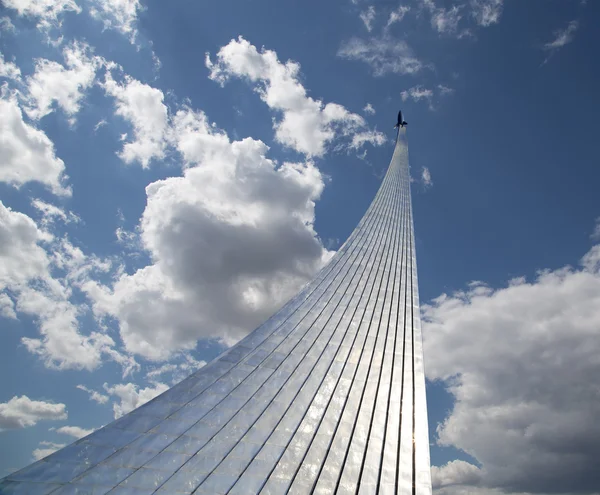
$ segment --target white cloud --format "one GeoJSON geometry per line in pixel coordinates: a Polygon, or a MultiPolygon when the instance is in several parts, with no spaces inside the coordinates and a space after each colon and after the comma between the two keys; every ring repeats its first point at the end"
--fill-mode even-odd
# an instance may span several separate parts
{"type": "Polygon", "coordinates": [[[67,445],[53,442],[43,441],[39,443],[39,447],[32,452],[33,460],[37,461],[44,458],[62,448],[67,445]]]}
{"type": "Polygon", "coordinates": [[[91,15],[98,20],[103,22],[105,29],[114,29],[129,37],[131,42],[134,43],[137,35],[137,17],[142,8],[142,6],[139,0],[91,0],[93,5],[91,9],[91,15]]]}
{"type": "Polygon", "coordinates": [[[573,40],[575,32],[578,30],[579,24],[576,20],[569,22],[566,28],[558,30],[554,32],[555,38],[551,41],[542,45],[545,50],[553,51],[558,49],[568,44],[573,40]]]}
{"type": "Polygon", "coordinates": [[[34,208],[39,211],[42,215],[41,225],[45,227],[52,224],[58,220],[64,224],[81,222],[81,218],[71,211],[66,211],[57,206],[43,201],[39,199],[34,199],[31,203],[34,208]]]}
{"type": "Polygon", "coordinates": [[[48,273],[50,261],[45,251],[39,244],[44,241],[52,240],[50,235],[38,229],[34,221],[29,217],[4,206],[0,200],[0,250],[0,290],[9,289],[13,291],[19,291],[27,286],[28,282],[33,279],[49,279],[48,273]]]}
{"type": "Polygon", "coordinates": [[[422,182],[425,187],[431,187],[433,184],[430,171],[427,167],[423,167],[421,176],[422,182]]]}
{"type": "MultiPolygon", "coordinates": [[[[459,23],[463,17],[461,13],[466,6],[463,4],[452,5],[450,8],[438,7],[433,0],[420,0],[422,8],[429,12],[431,25],[434,30],[441,34],[450,35],[454,35],[461,38],[470,34],[469,30],[458,31],[458,27],[459,23]]],[[[474,16],[476,17],[477,8],[473,5],[474,16]]],[[[487,0],[481,0],[486,3],[490,2],[487,0]]],[[[473,0],[476,2],[479,0],[473,0]]]]}
{"type": "Polygon", "coordinates": [[[74,426],[64,426],[56,429],[56,433],[63,434],[73,437],[77,439],[84,437],[92,433],[95,429],[85,429],[80,427],[74,426]]]}
{"type": "Polygon", "coordinates": [[[15,396],[7,402],[0,404],[0,431],[3,430],[29,427],[34,425],[43,420],[62,420],[67,419],[67,412],[65,404],[31,400],[25,394],[20,397],[15,396]]]}
{"type": "Polygon", "coordinates": [[[376,145],[383,145],[387,140],[385,136],[381,133],[377,131],[366,131],[357,133],[352,136],[352,140],[349,146],[350,149],[358,150],[366,143],[370,143],[376,145]]]}
{"type": "Polygon", "coordinates": [[[452,33],[457,32],[458,24],[462,17],[460,14],[460,7],[454,6],[450,9],[438,8],[432,13],[431,22],[432,26],[440,33],[452,33]]]}
{"type": "Polygon", "coordinates": [[[376,111],[372,105],[370,104],[372,103],[367,103],[367,105],[363,108],[363,112],[367,114],[373,115],[377,112],[376,111]]]}
{"type": "Polygon", "coordinates": [[[146,169],[151,160],[164,158],[167,143],[168,121],[168,115],[167,108],[163,102],[164,98],[163,92],[130,77],[126,76],[123,84],[116,83],[110,72],[107,72],[106,79],[103,86],[107,94],[115,98],[116,109],[115,113],[123,118],[132,125],[134,133],[134,139],[125,143],[123,149],[119,155],[127,164],[137,161],[146,169]]]}
{"type": "Polygon", "coordinates": [[[416,102],[422,100],[426,100],[429,104],[431,106],[433,95],[433,90],[424,87],[420,85],[417,85],[401,92],[401,97],[402,101],[412,100],[416,102]]]}
{"type": "MultiPolygon", "coordinates": [[[[210,78],[223,84],[232,76],[244,78],[253,83],[262,100],[272,109],[281,113],[283,117],[274,123],[277,141],[309,156],[322,156],[328,143],[341,136],[350,136],[366,129],[366,123],[361,116],[350,112],[341,105],[333,103],[325,104],[308,96],[306,90],[299,80],[300,65],[292,61],[281,63],[274,51],[263,49],[260,53],[256,47],[241,37],[220,48],[214,64],[207,53],[206,64],[210,71],[210,78]]],[[[370,141],[375,145],[377,141],[370,141]]]]}
{"type": "Polygon", "coordinates": [[[413,52],[406,42],[394,39],[387,36],[376,38],[372,38],[365,40],[357,38],[353,38],[343,44],[338,51],[338,56],[344,58],[362,61],[371,66],[375,76],[381,76],[389,72],[400,74],[415,74],[423,69],[427,66],[414,56],[413,52]]]}
{"type": "Polygon", "coordinates": [[[175,143],[184,160],[185,168],[183,176],[158,181],[146,187],[147,203],[139,228],[143,245],[154,262],[132,274],[123,274],[111,289],[89,282],[82,287],[95,302],[94,309],[97,315],[109,314],[118,319],[122,339],[128,351],[156,360],[169,359],[176,351],[194,349],[197,339],[212,338],[227,343],[235,342],[271,314],[319,269],[329,256],[313,229],[315,201],[319,198],[324,185],[320,172],[311,162],[278,164],[265,157],[268,149],[264,143],[249,138],[232,142],[227,135],[210,124],[203,113],[184,109],[175,115],[173,130],[175,143]]]}
{"type": "Polygon", "coordinates": [[[97,70],[104,62],[102,58],[91,55],[91,48],[87,44],[75,41],[63,49],[63,54],[65,61],[65,66],[53,61],[45,59],[37,59],[35,63],[35,73],[27,78],[26,111],[29,117],[37,120],[52,112],[52,106],[55,102],[69,117],[73,117],[79,110],[84,93],[93,84],[97,70]]]}
{"type": "Polygon", "coordinates": [[[119,384],[111,386],[105,383],[104,388],[107,393],[118,398],[118,402],[113,403],[114,418],[116,419],[129,412],[137,408],[169,389],[169,386],[163,383],[158,382],[145,388],[139,388],[139,386],[133,383],[119,384]]]}
{"type": "Polygon", "coordinates": [[[435,90],[427,88],[421,85],[417,85],[401,92],[402,101],[406,101],[411,100],[415,102],[426,101],[430,110],[434,110],[434,96],[436,95],[444,97],[454,93],[453,89],[439,83],[435,89],[435,90]]]}
{"type": "Polygon", "coordinates": [[[398,8],[390,13],[386,26],[387,29],[394,24],[402,21],[407,13],[410,11],[410,7],[402,5],[401,4],[398,8]]]}
{"type": "Polygon", "coordinates": [[[33,181],[40,182],[47,186],[57,195],[70,195],[72,190],[64,185],[67,178],[64,174],[65,167],[63,161],[56,157],[53,143],[43,132],[25,122],[20,108],[14,96],[1,95],[0,100],[0,113],[3,117],[0,121],[0,180],[18,188],[24,184],[33,181]]]}
{"type": "Polygon", "coordinates": [[[14,302],[9,296],[8,294],[4,293],[0,293],[0,316],[11,319],[18,319],[15,311],[14,302]]]}
{"type": "MultiPolygon", "coordinates": [[[[600,245],[595,245],[582,259],[580,268],[567,267],[539,272],[535,280],[528,282],[523,278],[512,279],[507,287],[494,290],[477,281],[463,291],[441,296],[424,307],[426,372],[430,380],[444,380],[456,400],[453,409],[443,423],[438,426],[438,444],[463,450],[477,460],[481,467],[479,484],[483,487],[516,492],[553,493],[590,493],[598,489],[597,459],[600,454],[600,428],[597,419],[600,414],[600,389],[594,377],[600,376],[600,342],[597,337],[600,326],[600,245]]],[[[467,473],[476,474],[472,468],[466,468],[467,473]]]]}
{"type": "Polygon", "coordinates": [[[438,488],[455,485],[477,485],[481,477],[481,473],[478,467],[470,463],[460,460],[454,460],[441,467],[432,466],[431,470],[432,482],[433,488],[438,488]]]}
{"type": "Polygon", "coordinates": [[[125,372],[129,372],[137,366],[132,357],[123,355],[114,349],[115,342],[107,334],[96,332],[85,335],[80,333],[78,320],[82,307],[71,302],[72,290],[88,278],[90,274],[107,270],[107,266],[95,258],[86,256],[65,238],[57,240],[50,234],[40,229],[30,217],[6,207],[0,202],[0,291],[8,290],[16,302],[15,311],[25,313],[36,320],[40,333],[40,338],[23,337],[21,341],[28,351],[41,357],[47,367],[62,369],[70,368],[91,370],[96,368],[102,363],[102,356],[106,355],[123,366],[125,372]],[[64,272],[63,278],[57,278],[51,273],[56,270],[64,272]],[[43,246],[48,246],[53,256],[48,255],[43,246]]]}
{"type": "Polygon", "coordinates": [[[80,13],[81,9],[74,0],[2,0],[4,6],[15,10],[19,16],[33,17],[38,19],[37,28],[43,30],[47,30],[52,27],[60,25],[60,19],[65,12],[70,12],[80,13]]]}
{"type": "Polygon", "coordinates": [[[16,29],[10,18],[7,16],[5,16],[0,18],[0,32],[6,32],[15,33],[16,29]]]}
{"type": "Polygon", "coordinates": [[[6,62],[2,53],[0,51],[0,77],[15,80],[20,80],[21,76],[21,71],[15,63],[11,62],[6,62]]]}
{"type": "Polygon", "coordinates": [[[76,388],[84,391],[88,393],[89,395],[89,399],[100,404],[104,404],[108,402],[109,398],[108,396],[100,393],[94,390],[92,390],[85,386],[80,384],[76,388]]]}
{"type": "Polygon", "coordinates": [[[433,91],[422,86],[418,85],[410,88],[401,92],[401,97],[403,101],[410,99],[415,100],[413,101],[418,101],[422,99],[431,99],[433,96],[433,91]]]}
{"type": "Polygon", "coordinates": [[[442,84],[438,84],[438,90],[440,94],[440,95],[444,96],[453,94],[454,93],[454,89],[449,87],[442,84]]]}
{"type": "Polygon", "coordinates": [[[102,364],[102,354],[107,353],[114,347],[115,343],[109,335],[98,332],[93,332],[89,335],[84,335],[79,332],[78,324],[79,308],[67,300],[61,298],[47,290],[40,290],[30,287],[21,291],[17,305],[17,310],[37,318],[41,338],[21,338],[22,342],[28,351],[39,356],[48,368],[67,369],[81,369],[94,370],[102,364]]]}
{"type": "Polygon", "coordinates": [[[368,32],[371,32],[376,15],[375,7],[372,5],[366,10],[361,12],[359,16],[368,32]]]}
{"type": "Polygon", "coordinates": [[[104,119],[99,120],[94,127],[94,132],[96,132],[102,127],[107,125],[109,123],[104,119]]]}
{"type": "Polygon", "coordinates": [[[478,25],[485,27],[498,23],[502,14],[504,0],[470,0],[471,12],[478,25]]]}

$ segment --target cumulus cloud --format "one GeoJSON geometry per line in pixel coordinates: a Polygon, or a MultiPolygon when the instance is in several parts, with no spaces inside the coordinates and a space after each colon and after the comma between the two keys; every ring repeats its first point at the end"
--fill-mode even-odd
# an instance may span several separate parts
{"type": "Polygon", "coordinates": [[[554,32],[555,37],[552,41],[548,42],[543,45],[544,50],[550,51],[554,51],[570,43],[573,39],[575,34],[579,27],[579,23],[575,20],[569,22],[566,28],[558,30],[554,32]]]}
{"type": "Polygon", "coordinates": [[[363,112],[370,115],[374,115],[376,112],[376,111],[372,105],[370,104],[372,103],[367,103],[367,105],[363,108],[363,112]]]}
{"type": "Polygon", "coordinates": [[[21,341],[29,352],[38,355],[49,368],[65,369],[69,368],[93,370],[102,364],[102,354],[107,353],[114,347],[115,343],[111,336],[98,332],[93,332],[87,336],[80,333],[78,326],[78,307],[67,300],[59,298],[49,291],[29,287],[21,291],[17,305],[17,310],[37,318],[41,338],[29,338],[23,337],[21,341]]]}
{"type": "Polygon", "coordinates": [[[431,470],[432,482],[432,488],[438,488],[456,485],[478,485],[481,475],[479,468],[470,463],[460,460],[454,460],[441,467],[432,466],[431,470]]]}
{"type": "Polygon", "coordinates": [[[337,55],[343,58],[365,62],[371,67],[375,76],[381,76],[390,72],[400,74],[416,74],[427,66],[415,56],[412,50],[406,42],[401,40],[397,40],[385,35],[382,37],[376,37],[365,40],[358,38],[353,38],[343,44],[338,51],[337,55]]]}
{"type": "Polygon", "coordinates": [[[98,132],[98,130],[102,127],[106,126],[109,123],[104,119],[102,119],[96,123],[94,127],[94,132],[98,132]]]}
{"type": "Polygon", "coordinates": [[[597,337],[600,326],[600,245],[596,245],[582,258],[579,268],[567,267],[539,272],[533,281],[515,278],[504,288],[494,289],[475,281],[466,289],[450,295],[443,295],[424,306],[426,372],[430,380],[443,380],[455,398],[454,407],[443,423],[438,426],[438,444],[457,448],[471,455],[480,465],[479,471],[462,463],[444,467],[436,472],[437,479],[465,483],[468,478],[485,488],[518,492],[545,493],[593,493],[600,484],[597,461],[600,451],[600,428],[597,419],[600,414],[600,390],[594,377],[600,376],[600,342],[597,337]]]}
{"type": "Polygon", "coordinates": [[[133,43],[137,35],[137,17],[142,8],[142,6],[139,0],[91,0],[92,6],[90,12],[93,17],[103,22],[105,29],[115,29],[128,37],[133,43]]]}
{"type": "Polygon", "coordinates": [[[55,102],[74,122],[73,116],[79,111],[82,99],[86,90],[92,86],[98,68],[102,66],[104,62],[102,58],[91,55],[91,48],[87,44],[75,41],[63,49],[63,54],[65,61],[65,67],[57,62],[44,59],[37,59],[35,63],[35,73],[27,78],[26,111],[30,118],[37,120],[52,112],[52,107],[55,102]]]}
{"type": "Polygon", "coordinates": [[[12,33],[16,33],[16,29],[10,18],[7,16],[5,16],[0,18],[0,32],[12,33]]]}
{"type": "Polygon", "coordinates": [[[111,386],[105,383],[104,388],[109,395],[116,397],[118,401],[113,403],[114,418],[117,419],[123,415],[137,408],[169,389],[169,386],[163,383],[158,382],[149,387],[141,388],[135,383],[118,384],[111,386]]]}
{"type": "Polygon", "coordinates": [[[444,96],[453,94],[454,93],[454,89],[449,87],[442,84],[438,84],[438,90],[440,94],[440,95],[444,96]]]}
{"type": "Polygon", "coordinates": [[[451,9],[439,8],[432,13],[431,22],[433,27],[440,33],[452,33],[457,32],[458,24],[462,17],[460,14],[460,7],[454,5],[451,9]]]}
{"type": "Polygon", "coordinates": [[[422,86],[418,85],[410,88],[410,89],[402,91],[401,94],[402,101],[406,101],[411,98],[414,101],[419,101],[423,99],[427,100],[431,100],[433,96],[433,91],[422,86]]]}
{"type": "Polygon", "coordinates": [[[0,430],[23,428],[33,426],[43,420],[62,420],[67,419],[67,412],[65,404],[31,400],[28,396],[24,395],[20,397],[15,396],[7,402],[0,404],[0,430]]]}
{"type": "Polygon", "coordinates": [[[371,4],[366,10],[361,12],[359,16],[368,32],[371,32],[376,15],[375,7],[371,4]]]}
{"type": "Polygon", "coordinates": [[[412,101],[417,102],[426,101],[430,110],[435,110],[434,103],[434,99],[435,95],[443,97],[454,93],[453,89],[438,83],[437,88],[431,89],[427,88],[421,85],[414,86],[401,92],[401,97],[402,101],[412,101]]]}
{"type": "MultiPolygon", "coordinates": [[[[282,118],[273,122],[277,141],[302,153],[312,156],[322,156],[325,152],[326,145],[339,136],[351,136],[366,129],[366,123],[360,115],[350,112],[341,105],[333,103],[325,104],[308,96],[306,90],[299,80],[300,65],[292,61],[280,62],[275,52],[271,50],[258,51],[256,47],[243,38],[239,37],[220,49],[214,62],[206,54],[206,64],[210,71],[210,78],[223,84],[231,77],[243,78],[256,85],[255,89],[266,104],[272,109],[281,113],[282,118]]],[[[377,140],[370,142],[377,146],[377,140]]]]}
{"type": "Polygon", "coordinates": [[[119,155],[127,164],[137,161],[146,169],[149,165],[151,160],[164,158],[167,144],[167,135],[169,127],[167,107],[164,103],[164,96],[163,92],[128,76],[125,77],[124,82],[120,84],[114,80],[110,72],[107,72],[106,79],[102,85],[108,95],[115,98],[116,113],[132,125],[135,139],[127,141],[119,155]]]}
{"type": "Polygon", "coordinates": [[[15,290],[25,287],[30,280],[38,278],[48,279],[48,269],[50,261],[45,250],[38,243],[52,239],[48,233],[41,231],[30,217],[6,207],[0,201],[0,237],[2,248],[0,252],[0,291],[8,288],[15,290]]]}
{"type": "Polygon", "coordinates": [[[14,302],[7,293],[0,293],[0,316],[11,319],[17,319],[17,315],[16,315],[14,302]]]}
{"type": "Polygon", "coordinates": [[[417,85],[401,92],[401,97],[402,101],[412,100],[413,101],[418,102],[422,100],[427,101],[430,109],[433,109],[432,101],[434,95],[433,90],[424,87],[420,85],[417,85]]]}
{"type": "Polygon", "coordinates": [[[85,335],[80,332],[79,325],[80,307],[71,302],[72,290],[90,275],[108,269],[98,259],[85,255],[65,238],[57,240],[48,232],[40,229],[30,217],[6,207],[0,202],[0,291],[8,291],[15,301],[14,310],[28,315],[36,320],[41,338],[22,337],[21,341],[28,351],[41,357],[48,367],[62,369],[70,368],[91,370],[100,366],[103,354],[117,362],[128,372],[135,368],[136,364],[132,357],[123,355],[114,349],[115,343],[111,337],[101,332],[95,332],[85,335]],[[52,275],[55,270],[63,272],[64,276],[58,278],[52,275]],[[52,256],[46,251],[45,246],[50,248],[52,256]]]}
{"type": "Polygon", "coordinates": [[[21,72],[19,68],[15,63],[11,62],[6,62],[2,53],[0,51],[0,78],[5,78],[15,80],[20,80],[21,76],[21,72]]]}
{"type": "Polygon", "coordinates": [[[45,227],[50,225],[58,221],[62,222],[63,224],[76,223],[81,221],[80,217],[71,211],[67,211],[55,205],[43,201],[39,199],[34,199],[31,203],[32,205],[42,216],[40,224],[45,227]]]}
{"type": "Polygon", "coordinates": [[[434,184],[433,183],[429,169],[427,167],[423,167],[422,169],[421,178],[422,182],[425,187],[430,187],[434,184]]]}
{"type": "Polygon", "coordinates": [[[92,433],[95,429],[87,429],[76,426],[64,426],[56,429],[56,433],[67,435],[77,439],[84,437],[92,433]]]}
{"type": "Polygon", "coordinates": [[[387,140],[384,135],[378,132],[374,131],[366,131],[364,132],[357,133],[352,136],[352,140],[349,146],[350,149],[359,150],[366,143],[370,143],[378,145],[383,145],[387,140]]]}
{"type": "Polygon", "coordinates": [[[66,12],[71,12],[80,13],[81,9],[74,0],[2,0],[3,5],[8,8],[14,9],[18,15],[38,19],[37,29],[46,31],[52,27],[59,26],[62,15],[66,12]]]}
{"type": "Polygon", "coordinates": [[[491,25],[499,22],[502,14],[504,0],[470,0],[471,13],[477,22],[477,24],[483,27],[487,27],[491,25]]]}
{"type": "Polygon", "coordinates": [[[229,344],[240,338],[271,314],[317,271],[330,256],[313,229],[314,206],[324,186],[320,172],[311,162],[278,164],[266,156],[268,149],[264,143],[248,138],[234,142],[223,132],[211,125],[203,113],[182,108],[174,117],[173,130],[176,146],[184,161],[184,176],[157,181],[146,187],[147,203],[139,228],[143,245],[154,262],[132,274],[123,274],[111,288],[90,282],[82,286],[94,303],[96,315],[109,315],[118,319],[122,339],[128,351],[156,360],[168,359],[177,351],[193,349],[198,339],[213,338],[229,344]]]}
{"type": "Polygon", "coordinates": [[[89,399],[100,404],[104,404],[108,402],[109,398],[108,396],[100,393],[94,390],[92,390],[85,386],[80,384],[76,388],[86,392],[89,394],[89,399]]]}
{"type": "Polygon", "coordinates": [[[40,182],[50,188],[52,192],[58,195],[71,195],[71,189],[65,185],[67,178],[64,173],[65,167],[64,162],[55,155],[54,145],[45,133],[26,123],[23,119],[23,115],[15,96],[3,94],[0,98],[0,113],[3,117],[0,121],[0,181],[5,182],[18,188],[30,181],[40,182]]]}
{"type": "Polygon", "coordinates": [[[404,5],[400,5],[397,9],[392,11],[389,16],[386,26],[386,29],[390,27],[394,24],[402,21],[407,13],[410,11],[410,7],[404,5]]]}
{"type": "Polygon", "coordinates": [[[429,12],[432,27],[440,34],[453,34],[457,32],[459,23],[462,18],[461,12],[465,6],[461,5],[454,5],[449,8],[441,7],[437,6],[433,0],[421,0],[422,7],[429,12]]]}

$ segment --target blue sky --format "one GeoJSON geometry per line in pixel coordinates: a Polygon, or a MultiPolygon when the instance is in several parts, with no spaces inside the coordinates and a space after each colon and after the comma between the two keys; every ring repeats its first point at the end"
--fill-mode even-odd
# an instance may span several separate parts
{"type": "Polygon", "coordinates": [[[402,107],[408,126],[419,275],[424,328],[434,488],[437,493],[596,493],[600,484],[595,468],[600,444],[600,397],[595,378],[600,371],[600,203],[597,149],[600,74],[597,2],[574,0],[441,0],[285,2],[271,0],[203,2],[116,0],[0,0],[0,327],[0,476],[17,469],[142,404],[199,367],[265,319],[315,273],[352,231],[376,192],[392,153],[396,111],[402,107]]]}

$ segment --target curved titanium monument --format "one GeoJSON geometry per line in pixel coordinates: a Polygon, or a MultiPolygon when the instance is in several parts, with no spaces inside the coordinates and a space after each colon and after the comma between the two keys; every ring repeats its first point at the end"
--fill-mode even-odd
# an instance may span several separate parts
{"type": "Polygon", "coordinates": [[[0,494],[57,495],[92,494],[136,495],[149,494],[356,494],[380,494],[431,495],[431,488],[425,386],[406,133],[406,128],[400,128],[391,163],[378,193],[359,225],[325,268],[275,315],[214,361],[153,400],[90,435],[0,481],[0,494]]]}

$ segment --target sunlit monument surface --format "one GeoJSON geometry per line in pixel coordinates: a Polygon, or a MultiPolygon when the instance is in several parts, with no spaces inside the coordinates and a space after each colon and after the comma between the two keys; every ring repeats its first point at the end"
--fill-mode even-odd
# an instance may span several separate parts
{"type": "Polygon", "coordinates": [[[348,493],[429,495],[431,491],[427,416],[406,133],[401,127],[387,174],[371,206],[352,234],[326,267],[276,314],[224,354],[157,398],[88,436],[0,481],[0,494],[56,495],[89,494],[271,494],[348,493]]]}

